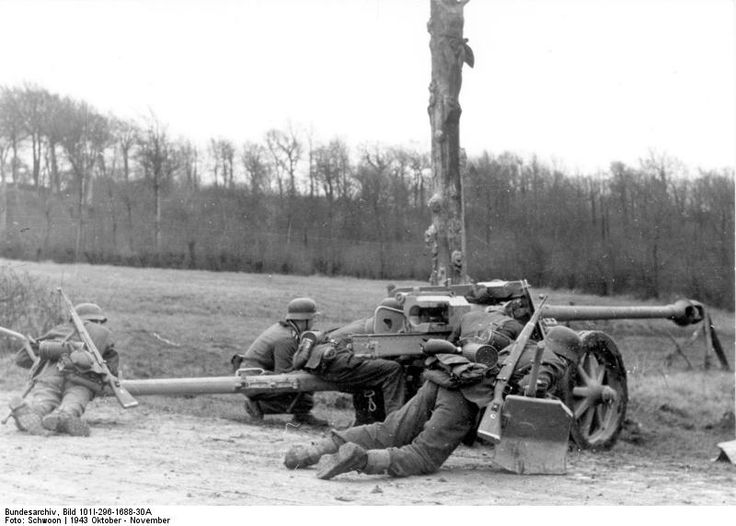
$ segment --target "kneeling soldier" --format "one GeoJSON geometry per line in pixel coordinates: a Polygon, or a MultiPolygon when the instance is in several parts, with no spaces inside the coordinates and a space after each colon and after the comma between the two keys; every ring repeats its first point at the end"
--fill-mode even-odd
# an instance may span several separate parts
{"type": "MultiPolygon", "coordinates": [[[[11,402],[12,415],[19,430],[36,435],[44,435],[54,431],[75,436],[90,436],[89,425],[81,419],[88,403],[104,389],[103,377],[95,371],[96,362],[90,352],[86,349],[73,324],[69,322],[55,327],[34,341],[37,354],[41,360],[32,387],[24,399],[16,397],[11,402]]],[[[112,373],[117,375],[119,359],[110,330],[104,326],[107,319],[101,308],[92,302],[76,305],[75,310],[84,323],[86,330],[112,373]]],[[[33,363],[22,349],[16,356],[16,364],[29,369],[33,363]]]]}

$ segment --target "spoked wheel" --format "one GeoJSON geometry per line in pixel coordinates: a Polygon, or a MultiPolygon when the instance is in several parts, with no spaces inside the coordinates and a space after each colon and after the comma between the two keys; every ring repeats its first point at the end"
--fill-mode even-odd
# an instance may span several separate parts
{"type": "Polygon", "coordinates": [[[583,345],[584,352],[577,365],[568,369],[563,380],[561,397],[575,415],[570,435],[580,449],[609,449],[615,444],[624,422],[628,398],[626,373],[620,353],[614,341],[604,333],[599,331],[584,331],[580,333],[583,345]]]}

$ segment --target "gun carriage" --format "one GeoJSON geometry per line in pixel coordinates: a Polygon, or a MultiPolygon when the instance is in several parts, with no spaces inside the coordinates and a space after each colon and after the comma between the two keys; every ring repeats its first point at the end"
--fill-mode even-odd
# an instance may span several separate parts
{"type": "MultiPolygon", "coordinates": [[[[422,345],[427,339],[446,339],[466,312],[502,304],[508,313],[525,324],[535,312],[535,303],[526,280],[506,281],[494,280],[487,282],[443,287],[427,286],[394,289],[394,293],[401,306],[401,310],[380,306],[375,309],[373,334],[357,334],[352,337],[353,352],[368,358],[395,358],[412,367],[419,366],[426,355],[422,345]]],[[[600,330],[579,330],[584,352],[575,367],[570,367],[554,394],[573,412],[572,439],[580,448],[608,449],[615,444],[624,422],[628,398],[626,369],[614,339],[600,330]]],[[[159,395],[234,394],[252,395],[268,392],[324,391],[337,390],[336,386],[305,372],[269,374],[259,369],[240,369],[233,375],[217,377],[122,380],[121,385],[134,396],[159,395]]],[[[564,306],[544,304],[532,338],[541,340],[544,328],[558,323],[581,320],[634,319],[668,319],[681,326],[698,323],[704,320],[704,307],[696,301],[682,300],[666,306],[638,307],[564,306]]],[[[487,348],[464,346],[455,349],[472,360],[486,362],[495,358],[487,348]]]]}

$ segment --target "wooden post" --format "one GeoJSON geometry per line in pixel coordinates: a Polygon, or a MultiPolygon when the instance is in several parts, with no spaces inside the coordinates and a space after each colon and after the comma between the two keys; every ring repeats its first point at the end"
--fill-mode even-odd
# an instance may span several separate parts
{"type": "Polygon", "coordinates": [[[432,214],[432,223],[425,233],[425,241],[432,252],[432,271],[429,282],[435,285],[445,285],[467,282],[465,243],[465,228],[462,199],[461,154],[459,136],[459,124],[461,109],[458,99],[462,80],[462,67],[465,62],[472,67],[474,62],[473,53],[463,36],[464,15],[462,10],[469,0],[430,0],[431,13],[428,28],[430,35],[431,67],[431,79],[428,111],[431,125],[431,156],[433,192],[428,204],[432,214]]]}

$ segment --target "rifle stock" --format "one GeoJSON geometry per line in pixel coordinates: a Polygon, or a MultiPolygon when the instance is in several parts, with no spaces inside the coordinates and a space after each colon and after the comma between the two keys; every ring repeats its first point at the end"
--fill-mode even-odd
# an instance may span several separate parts
{"type": "Polygon", "coordinates": [[[105,381],[115,396],[122,407],[126,409],[134,407],[138,405],[137,400],[121,385],[120,381],[109,369],[104,359],[89,335],[82,321],[70,300],[65,294],[61,288],[57,289],[65,304],[76,329],[86,348],[92,355],[102,371],[105,381]]]}
{"type": "Polygon", "coordinates": [[[539,319],[547,297],[544,297],[514,343],[508,357],[496,378],[494,389],[494,398],[487,407],[479,425],[477,432],[479,437],[498,443],[501,437],[501,413],[504,392],[514,372],[517,363],[539,319]]]}
{"type": "MultiPolygon", "coordinates": [[[[29,393],[33,386],[35,377],[41,362],[41,360],[34,352],[30,344],[29,338],[20,333],[1,327],[0,328],[0,332],[15,338],[20,339],[23,343],[23,347],[29,357],[32,361],[32,365],[29,374],[29,378],[21,398],[22,400],[29,393]]],[[[1,424],[5,424],[12,415],[13,413],[13,407],[0,422],[1,424]]]]}

